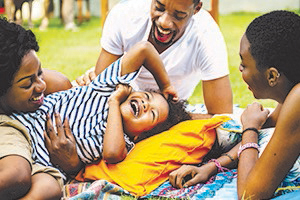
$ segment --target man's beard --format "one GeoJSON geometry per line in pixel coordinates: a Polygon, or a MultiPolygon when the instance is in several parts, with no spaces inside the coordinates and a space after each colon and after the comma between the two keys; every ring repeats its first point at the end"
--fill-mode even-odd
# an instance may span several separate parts
{"type": "Polygon", "coordinates": [[[171,46],[174,42],[174,40],[176,33],[173,33],[172,37],[170,41],[166,43],[164,43],[158,40],[155,36],[155,31],[159,32],[160,31],[156,30],[157,28],[155,24],[155,22],[153,19],[152,23],[151,36],[153,40],[154,41],[160,46],[171,46]]]}

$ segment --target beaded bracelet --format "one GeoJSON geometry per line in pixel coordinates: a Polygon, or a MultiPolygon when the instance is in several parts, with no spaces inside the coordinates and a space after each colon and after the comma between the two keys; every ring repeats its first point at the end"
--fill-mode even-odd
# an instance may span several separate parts
{"type": "Polygon", "coordinates": [[[232,162],[234,162],[234,158],[230,155],[226,153],[223,153],[222,156],[226,156],[229,157],[232,162]]]}
{"type": "Polygon", "coordinates": [[[247,143],[245,144],[240,146],[238,152],[238,158],[239,158],[241,153],[245,150],[249,148],[253,148],[257,150],[259,153],[259,145],[256,143],[247,143]]]}
{"type": "Polygon", "coordinates": [[[256,132],[258,136],[259,134],[259,133],[258,129],[254,128],[255,127],[252,127],[244,129],[241,133],[243,135],[245,132],[250,130],[256,132]]]}

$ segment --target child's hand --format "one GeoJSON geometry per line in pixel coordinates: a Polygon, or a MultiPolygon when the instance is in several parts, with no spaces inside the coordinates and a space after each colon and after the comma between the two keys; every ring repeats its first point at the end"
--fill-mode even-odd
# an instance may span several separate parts
{"type": "Polygon", "coordinates": [[[168,98],[170,94],[173,98],[172,99],[173,101],[177,101],[179,100],[178,95],[176,89],[172,86],[171,85],[167,87],[162,90],[162,92],[165,98],[168,99],[168,98]]]}
{"type": "Polygon", "coordinates": [[[204,183],[209,180],[209,179],[212,175],[213,171],[215,167],[214,165],[211,166],[207,164],[200,167],[195,166],[191,165],[184,165],[182,166],[178,169],[174,171],[169,174],[169,180],[173,187],[180,188],[188,187],[194,185],[198,183],[204,183]]]}
{"type": "Polygon", "coordinates": [[[126,100],[130,93],[131,93],[132,89],[132,87],[128,85],[122,84],[120,84],[116,86],[116,90],[112,93],[109,99],[109,102],[113,100],[118,101],[120,103],[121,103],[126,100]]]}

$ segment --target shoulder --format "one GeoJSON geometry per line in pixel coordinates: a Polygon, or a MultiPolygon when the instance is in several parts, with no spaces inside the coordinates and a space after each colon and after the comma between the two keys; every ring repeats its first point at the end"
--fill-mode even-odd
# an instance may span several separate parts
{"type": "Polygon", "coordinates": [[[277,128],[277,125],[285,124],[287,125],[286,128],[291,129],[293,129],[293,133],[296,129],[300,131],[300,125],[299,127],[300,117],[299,115],[300,111],[300,83],[298,83],[298,84],[294,86],[285,99],[279,114],[278,120],[276,126],[277,128]]]}
{"type": "Polygon", "coordinates": [[[45,95],[56,92],[69,89],[72,88],[72,84],[71,83],[67,77],[61,73],[53,70],[45,69],[44,67],[43,72],[44,76],[44,80],[46,83],[46,88],[45,95]]]}
{"type": "Polygon", "coordinates": [[[145,13],[149,13],[150,11],[151,0],[142,0],[144,1],[138,0],[122,0],[113,7],[109,13],[109,15],[113,15],[115,17],[119,16],[120,17],[126,17],[126,19],[132,19],[132,17],[139,17],[140,15],[144,15],[145,13]]]}
{"type": "Polygon", "coordinates": [[[21,132],[27,133],[25,132],[27,132],[26,128],[22,123],[17,120],[13,119],[6,115],[2,114],[0,116],[0,127],[1,131],[0,132],[3,132],[5,128],[6,129],[9,131],[16,130],[17,130],[21,132]]]}

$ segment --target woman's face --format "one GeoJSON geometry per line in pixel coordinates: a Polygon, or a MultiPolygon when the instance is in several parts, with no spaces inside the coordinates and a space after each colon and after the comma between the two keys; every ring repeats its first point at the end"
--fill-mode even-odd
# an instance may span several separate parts
{"type": "Polygon", "coordinates": [[[263,99],[268,98],[268,88],[270,88],[268,82],[266,74],[266,72],[259,71],[256,66],[256,62],[252,56],[249,50],[250,46],[250,44],[245,34],[244,34],[241,40],[240,45],[240,51],[241,63],[239,67],[240,72],[242,73],[242,77],[248,86],[249,90],[251,90],[255,98],[259,99],[263,99]]]}
{"type": "Polygon", "coordinates": [[[45,82],[43,80],[41,65],[35,51],[31,50],[30,52],[23,57],[19,71],[18,70],[13,79],[12,86],[8,90],[4,96],[0,97],[0,104],[3,111],[7,114],[11,113],[13,111],[19,112],[19,111],[23,112],[27,112],[34,111],[42,105],[44,97],[44,93],[46,86],[45,82]]]}

